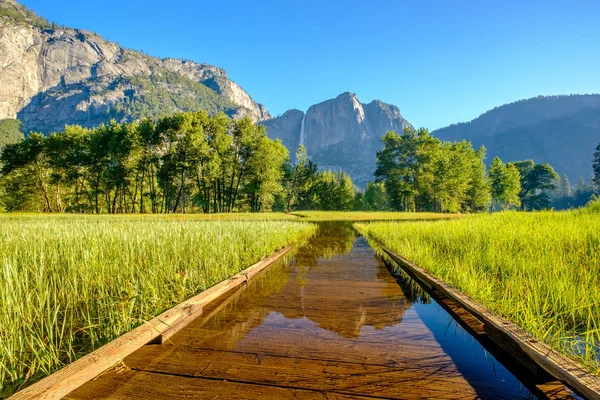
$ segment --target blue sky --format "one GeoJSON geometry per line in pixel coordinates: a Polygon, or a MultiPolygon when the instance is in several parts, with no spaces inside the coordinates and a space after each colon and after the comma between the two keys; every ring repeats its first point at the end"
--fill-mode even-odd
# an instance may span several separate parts
{"type": "Polygon", "coordinates": [[[92,30],[124,46],[144,51],[154,56],[184,58],[220,66],[257,101],[263,103],[275,116],[291,108],[307,109],[310,105],[333,97],[345,91],[355,92],[363,103],[378,99],[397,105],[404,116],[414,125],[435,129],[452,123],[471,120],[492,107],[541,94],[600,93],[600,0],[565,1],[485,1],[386,1],[382,0],[360,1],[299,1],[277,0],[268,1],[118,0],[91,2],[76,0],[22,0],[23,3],[51,21],[77,28],[92,30]]]}

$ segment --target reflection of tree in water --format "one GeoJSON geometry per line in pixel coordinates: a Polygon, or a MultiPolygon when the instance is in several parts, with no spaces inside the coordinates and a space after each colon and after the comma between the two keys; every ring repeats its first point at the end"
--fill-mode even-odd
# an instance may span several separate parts
{"type": "Polygon", "coordinates": [[[231,296],[223,296],[222,301],[214,303],[211,308],[203,312],[211,317],[204,320],[200,318],[188,326],[220,331],[219,339],[220,345],[225,349],[233,349],[236,343],[244,337],[254,328],[262,325],[265,317],[272,312],[266,303],[268,294],[280,292],[289,280],[292,269],[292,260],[296,251],[293,250],[275,264],[263,271],[250,282],[243,290],[239,290],[231,296]]]}
{"type": "Polygon", "coordinates": [[[363,326],[370,326],[378,330],[399,324],[404,313],[411,305],[402,291],[383,263],[374,257],[366,244],[357,243],[357,249],[352,249],[358,235],[349,223],[324,223],[309,244],[299,251],[293,263],[291,274],[295,279],[290,279],[282,290],[269,296],[272,304],[282,304],[274,309],[289,319],[307,318],[321,328],[337,334],[345,338],[358,338],[363,326]]]}
{"type": "Polygon", "coordinates": [[[298,250],[291,260],[291,255],[261,273],[242,293],[227,304],[205,324],[203,328],[220,331],[219,335],[210,339],[219,341],[220,347],[232,349],[251,332],[264,332],[286,327],[290,324],[300,324],[308,335],[311,330],[305,324],[316,327],[315,335],[324,334],[321,329],[347,339],[354,339],[360,336],[363,327],[369,326],[377,330],[401,324],[404,313],[414,301],[423,301],[427,299],[418,286],[408,276],[399,274],[398,282],[390,274],[383,261],[375,257],[363,239],[357,241],[358,235],[349,223],[322,223],[316,236],[298,250]],[[273,311],[294,322],[277,319],[264,320],[273,311]]]}
{"type": "Polygon", "coordinates": [[[392,272],[392,274],[402,291],[404,296],[412,303],[423,304],[429,304],[431,300],[430,296],[422,286],[421,286],[400,267],[391,261],[383,257],[385,263],[392,272]]]}
{"type": "Polygon", "coordinates": [[[344,222],[320,222],[317,234],[304,246],[299,250],[292,264],[298,272],[296,275],[297,282],[302,286],[306,284],[306,274],[315,267],[317,266],[320,258],[330,259],[336,256],[342,256],[348,254],[351,250],[354,242],[359,235],[350,223],[344,222]]]}

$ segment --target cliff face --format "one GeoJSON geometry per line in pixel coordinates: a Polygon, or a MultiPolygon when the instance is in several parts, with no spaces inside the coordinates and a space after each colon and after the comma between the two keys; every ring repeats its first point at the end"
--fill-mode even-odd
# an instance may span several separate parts
{"type": "Polygon", "coordinates": [[[157,59],[138,52],[123,48],[91,32],[66,28],[55,28],[12,0],[0,0],[0,118],[18,118],[23,121],[26,129],[47,132],[62,128],[65,123],[79,123],[86,126],[92,126],[112,118],[125,121],[145,116],[154,116],[176,111],[186,111],[204,108],[211,112],[223,111],[234,117],[247,115],[257,122],[271,117],[263,106],[254,102],[244,90],[228,78],[225,71],[211,65],[172,59],[157,59]]]}
{"type": "Polygon", "coordinates": [[[411,125],[402,116],[398,108],[380,101],[375,101],[363,105],[353,93],[344,93],[335,98],[312,106],[305,114],[298,110],[291,110],[278,117],[264,122],[270,138],[280,138],[293,155],[300,144],[304,144],[309,157],[323,169],[343,170],[350,174],[355,184],[360,187],[364,187],[368,181],[372,180],[376,165],[376,152],[382,148],[381,137],[389,130],[400,132],[411,125]],[[302,132],[302,122],[304,118],[304,132],[302,132]]]}

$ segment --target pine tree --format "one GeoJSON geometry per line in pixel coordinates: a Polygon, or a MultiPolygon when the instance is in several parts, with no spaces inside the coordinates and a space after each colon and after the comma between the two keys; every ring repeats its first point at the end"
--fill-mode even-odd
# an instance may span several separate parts
{"type": "Polygon", "coordinates": [[[595,188],[597,192],[600,192],[600,145],[599,143],[594,154],[593,165],[593,175],[594,173],[593,181],[595,188]]]}
{"type": "Polygon", "coordinates": [[[562,198],[570,197],[572,194],[572,189],[568,176],[564,173],[563,173],[560,178],[559,180],[557,192],[557,197],[564,197],[562,198]]]}

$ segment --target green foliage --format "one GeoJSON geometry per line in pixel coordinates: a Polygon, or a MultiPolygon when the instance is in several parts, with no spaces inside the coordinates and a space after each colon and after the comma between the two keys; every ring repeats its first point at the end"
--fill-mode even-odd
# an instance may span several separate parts
{"type": "Polygon", "coordinates": [[[190,212],[219,213],[237,211],[259,212],[319,209],[344,211],[356,208],[356,188],[345,172],[318,171],[317,165],[308,159],[304,147],[298,148],[295,165],[290,163],[288,151],[279,140],[270,140],[263,125],[254,124],[248,117],[234,121],[222,113],[209,117],[206,111],[170,114],[157,120],[146,118],[138,122],[120,124],[113,120],[94,129],[86,129],[80,126],[66,126],[64,131],[45,136],[34,132],[22,141],[8,145],[0,156],[4,183],[0,197],[6,211],[74,212],[85,213],[186,213],[190,212]],[[17,178],[27,183],[17,186],[17,178]]]}
{"type": "Polygon", "coordinates": [[[0,346],[0,397],[7,395],[22,385],[29,384],[116,338],[169,308],[229,277],[290,243],[305,240],[317,227],[308,223],[288,221],[200,221],[152,216],[86,216],[0,216],[0,346]]]}
{"type": "Polygon", "coordinates": [[[368,182],[367,186],[364,193],[364,205],[363,209],[370,211],[384,211],[389,210],[389,202],[386,191],[385,186],[382,182],[368,182]]]}
{"type": "Polygon", "coordinates": [[[304,210],[317,209],[318,201],[317,197],[318,169],[317,165],[308,159],[305,147],[302,145],[297,148],[295,159],[295,163],[287,167],[288,171],[287,188],[287,201],[286,210],[304,210]]]}
{"type": "Polygon", "coordinates": [[[592,196],[586,207],[581,210],[581,211],[585,213],[600,214],[600,197],[596,195],[592,195],[592,196]]]}
{"type": "Polygon", "coordinates": [[[147,119],[134,123],[119,124],[114,121],[91,130],[76,126],[66,126],[64,131],[45,136],[33,133],[20,142],[7,145],[0,156],[4,183],[2,193],[4,207],[9,210],[57,212],[130,213],[144,212],[163,213],[198,211],[215,213],[235,211],[271,211],[276,197],[283,192],[284,174],[283,166],[289,155],[282,143],[268,139],[264,126],[255,125],[248,117],[235,121],[222,114],[211,117],[202,112],[180,113],[164,117],[156,121],[147,119]],[[22,181],[23,185],[17,185],[17,179],[22,181]]]}
{"type": "Polygon", "coordinates": [[[586,182],[581,176],[577,180],[575,186],[571,186],[568,178],[564,173],[559,179],[558,183],[556,184],[557,188],[552,194],[551,201],[551,206],[556,209],[564,209],[584,207],[594,195],[595,189],[593,184],[586,182]]]}
{"type": "Polygon", "coordinates": [[[486,149],[475,151],[469,142],[464,141],[452,143],[443,142],[431,136],[426,129],[415,130],[410,128],[401,133],[388,132],[382,138],[384,149],[377,153],[377,168],[375,172],[376,181],[384,183],[389,207],[394,210],[411,211],[435,211],[442,212],[479,211],[486,209],[489,202],[489,188],[485,180],[485,165],[483,161],[486,149]]]}
{"type": "Polygon", "coordinates": [[[284,167],[284,177],[286,192],[286,196],[284,209],[288,211],[309,210],[346,211],[354,209],[358,192],[348,174],[342,171],[334,172],[330,170],[318,172],[318,166],[307,157],[305,148],[302,144],[297,150],[294,164],[287,163],[284,167]]]}
{"type": "Polygon", "coordinates": [[[169,115],[179,111],[188,112],[203,110],[213,115],[223,112],[231,114],[238,108],[232,103],[205,85],[180,74],[168,71],[146,75],[139,75],[122,78],[119,84],[126,87],[133,87],[129,96],[113,105],[107,117],[119,120],[133,120],[143,118],[157,118],[169,115]]]}
{"type": "Polygon", "coordinates": [[[600,191],[600,145],[599,143],[597,147],[596,147],[593,159],[593,182],[595,185],[599,193],[600,191]]]}
{"type": "Polygon", "coordinates": [[[4,119],[0,121],[0,151],[8,144],[16,143],[20,141],[24,138],[23,132],[21,131],[22,125],[20,121],[13,119],[4,119]]]}
{"type": "Polygon", "coordinates": [[[460,140],[464,138],[471,141],[475,147],[485,145],[489,153],[508,161],[531,159],[548,162],[558,171],[566,173],[573,182],[580,174],[586,178],[589,173],[591,150],[597,145],[600,137],[600,126],[598,122],[600,115],[600,94],[590,94],[588,95],[542,96],[501,106],[489,111],[470,122],[453,125],[434,131],[433,135],[443,140],[460,140]]]}
{"type": "Polygon", "coordinates": [[[13,4],[9,2],[0,1],[0,19],[4,18],[18,24],[28,24],[38,28],[50,28],[52,25],[45,19],[36,15],[33,11],[24,6],[17,4],[13,4]]]}
{"type": "Polygon", "coordinates": [[[324,171],[319,174],[318,179],[317,195],[318,209],[328,211],[349,211],[353,206],[355,194],[355,188],[349,175],[342,171],[336,172],[328,171],[324,171]]]}
{"type": "Polygon", "coordinates": [[[556,182],[560,179],[558,175],[550,165],[546,164],[536,164],[531,160],[527,160],[511,163],[519,170],[521,186],[521,190],[519,194],[519,198],[521,202],[521,206],[523,210],[537,210],[549,208],[550,204],[550,199],[548,192],[554,191],[556,187],[556,182]]]}
{"type": "Polygon", "coordinates": [[[503,164],[501,160],[496,156],[491,163],[488,176],[488,180],[491,190],[491,194],[493,201],[500,205],[504,209],[510,208],[512,206],[519,207],[521,203],[519,196],[521,190],[520,175],[519,171],[515,165],[511,163],[507,164],[503,164]]]}
{"type": "Polygon", "coordinates": [[[412,261],[502,316],[513,321],[534,336],[560,351],[578,359],[595,374],[600,374],[600,302],[600,216],[598,202],[594,201],[587,209],[579,211],[522,213],[511,212],[472,216],[450,221],[359,224],[355,225],[372,245],[383,245],[412,261]]]}

